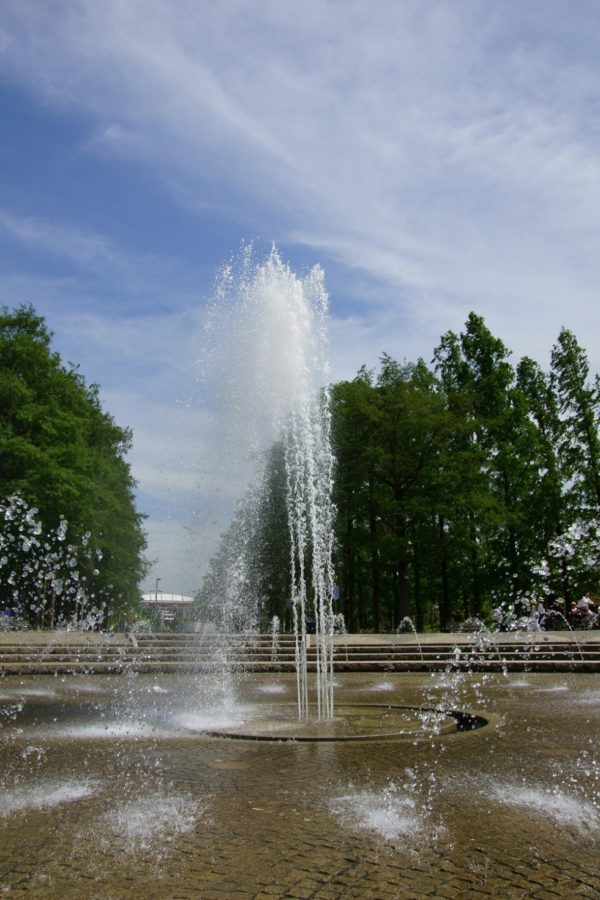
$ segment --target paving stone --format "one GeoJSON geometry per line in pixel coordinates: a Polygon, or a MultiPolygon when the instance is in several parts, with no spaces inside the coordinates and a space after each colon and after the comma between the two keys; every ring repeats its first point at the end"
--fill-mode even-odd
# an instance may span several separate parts
{"type": "MultiPolygon", "coordinates": [[[[44,783],[92,780],[98,787],[89,798],[0,816],[0,896],[57,897],[68,900],[90,896],[102,900],[253,897],[260,898],[291,897],[354,900],[423,897],[600,897],[599,834],[590,832],[585,853],[578,828],[560,820],[560,809],[544,802],[554,789],[591,804],[600,802],[600,783],[575,764],[586,750],[588,763],[600,763],[600,754],[587,738],[600,733],[600,708],[579,700],[599,690],[594,675],[527,675],[527,687],[516,687],[517,677],[492,676],[481,693],[470,675],[455,702],[505,718],[503,726],[419,745],[408,743],[320,746],[280,744],[257,746],[199,738],[82,740],[41,738],[29,721],[58,714],[70,688],[59,686],[59,700],[27,701],[20,724],[0,719],[0,791],[6,795],[17,785],[30,785],[33,793],[44,783]],[[136,850],[125,832],[111,831],[111,816],[136,799],[191,797],[202,806],[191,831],[162,835],[170,821],[160,820],[136,850]],[[395,800],[408,796],[414,801],[415,828],[387,839],[368,823],[375,798],[393,814],[395,800]],[[519,788],[534,791],[534,802],[520,802],[519,788]],[[577,790],[569,795],[570,783],[560,777],[566,766],[577,790]],[[431,793],[422,788],[429,773],[435,780],[431,793]],[[354,809],[341,801],[351,794],[358,798],[354,809]],[[31,747],[44,751],[38,763],[31,747]],[[416,791],[406,771],[415,771],[416,791]],[[557,684],[568,686],[567,692],[554,692],[557,684]]],[[[386,702],[426,704],[431,678],[418,675],[386,676],[396,687],[385,695],[386,702]]],[[[350,696],[371,700],[379,675],[339,675],[350,696]]],[[[138,676],[134,679],[140,698],[160,679],[177,693],[182,689],[178,676],[138,676]]],[[[108,675],[88,680],[115,700],[122,678],[108,675]]],[[[56,679],[30,675],[27,687],[56,688],[56,679]]],[[[18,686],[23,679],[8,676],[0,681],[0,693],[18,686]]]]}

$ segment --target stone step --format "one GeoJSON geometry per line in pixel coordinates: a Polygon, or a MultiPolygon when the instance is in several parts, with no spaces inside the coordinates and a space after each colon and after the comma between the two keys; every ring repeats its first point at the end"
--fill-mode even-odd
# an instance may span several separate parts
{"type": "MultiPolygon", "coordinates": [[[[7,663],[2,666],[3,674],[116,674],[128,671],[143,673],[162,672],[221,672],[223,667],[210,662],[194,663],[158,661],[125,662],[120,664],[98,661],[94,663],[70,662],[47,662],[7,663]]],[[[527,665],[511,661],[504,663],[498,660],[480,660],[474,661],[462,661],[452,669],[458,671],[485,672],[600,672],[600,661],[536,660],[527,665]]],[[[447,666],[431,661],[399,662],[387,663],[380,660],[365,660],[343,663],[335,667],[336,672],[439,672],[448,671],[447,666]]],[[[260,663],[239,661],[229,667],[234,671],[259,672],[293,672],[295,667],[292,663],[260,663]]],[[[314,672],[317,667],[313,664],[308,664],[308,672],[314,672]]]]}
{"type": "MultiPolygon", "coordinates": [[[[219,661],[209,651],[182,649],[171,650],[166,648],[161,651],[125,649],[103,651],[99,649],[91,650],[84,648],[67,650],[22,648],[17,652],[0,655],[0,662],[17,662],[41,660],[51,660],[64,661],[69,659],[82,661],[131,659],[150,660],[155,659],[201,661],[219,661]]],[[[466,647],[458,658],[474,659],[478,658],[503,660],[512,659],[527,661],[535,659],[569,659],[575,657],[592,660],[600,658],[600,646],[580,647],[569,645],[553,651],[547,648],[528,650],[506,646],[503,650],[485,653],[466,647]]],[[[406,661],[417,660],[428,661],[453,660],[455,656],[451,649],[445,648],[443,652],[419,652],[414,650],[402,653],[390,652],[355,653],[354,648],[348,652],[337,650],[334,654],[335,663],[352,660],[406,661]]],[[[250,647],[245,650],[230,651],[226,656],[231,660],[245,659],[263,663],[294,661],[294,654],[277,654],[253,652],[250,647]]],[[[316,651],[310,650],[307,655],[309,661],[316,660],[316,651]]]]}
{"type": "MultiPolygon", "coordinates": [[[[600,662],[600,652],[596,650],[586,650],[570,647],[554,654],[545,650],[531,653],[511,650],[501,654],[463,653],[456,661],[452,653],[424,654],[368,654],[336,653],[334,657],[334,667],[341,670],[348,665],[363,666],[380,666],[429,664],[439,667],[455,662],[467,664],[481,663],[488,665],[493,662],[501,666],[508,664],[529,667],[536,662],[600,662]]],[[[92,665],[100,663],[136,665],[155,662],[169,664],[221,666],[221,662],[208,654],[178,651],[174,653],[168,652],[157,654],[145,652],[111,653],[107,654],[81,651],[68,653],[36,652],[0,656],[0,668],[6,670],[8,666],[50,663],[92,665]]],[[[294,666],[295,660],[292,655],[279,655],[274,659],[270,654],[238,653],[229,655],[229,665],[240,663],[249,666],[294,666]]],[[[307,658],[309,664],[315,664],[316,654],[310,653],[307,658]]]]}
{"type": "MultiPolygon", "coordinates": [[[[600,660],[583,660],[574,658],[566,660],[546,659],[523,662],[512,660],[463,660],[459,665],[451,665],[446,661],[424,661],[420,660],[400,661],[365,660],[361,661],[351,660],[334,663],[335,672],[362,671],[401,671],[405,672],[461,670],[526,672],[533,671],[600,671],[600,660]]],[[[93,672],[134,670],[139,671],[223,671],[223,665],[210,660],[189,660],[157,659],[153,660],[127,659],[122,661],[94,660],[63,660],[59,661],[35,660],[0,664],[0,672],[5,675],[38,671],[82,671],[93,672]]],[[[277,662],[259,662],[252,660],[238,660],[230,663],[227,668],[232,671],[295,672],[295,663],[291,661],[277,662]]],[[[307,666],[309,671],[316,671],[316,664],[308,661],[307,666]]]]}
{"type": "MultiPolygon", "coordinates": [[[[479,648],[471,643],[441,644],[410,645],[398,646],[366,644],[362,645],[354,643],[349,645],[338,644],[334,645],[334,652],[338,655],[350,654],[354,656],[366,655],[370,656],[409,655],[417,654],[427,656],[439,654],[448,655],[459,649],[461,652],[491,654],[546,652],[560,653],[567,652],[574,648],[578,651],[600,652],[600,642],[564,642],[553,644],[533,642],[523,645],[512,643],[494,645],[484,648],[479,648]]],[[[224,650],[228,652],[243,652],[255,655],[273,656],[273,647],[264,645],[209,645],[201,643],[177,644],[166,644],[161,645],[139,644],[137,650],[148,653],[181,652],[202,652],[207,653],[218,650],[224,650]]],[[[294,655],[294,646],[276,648],[277,656],[294,655]]],[[[316,647],[313,643],[308,649],[309,654],[316,654],[316,647]]]]}
{"type": "MultiPolygon", "coordinates": [[[[272,636],[242,636],[173,634],[113,635],[65,633],[24,632],[19,634],[3,635],[0,639],[0,672],[5,673],[157,671],[219,671],[223,668],[216,650],[229,657],[229,667],[235,670],[263,672],[289,672],[295,669],[294,637],[290,635],[280,635],[274,655],[272,636]]],[[[544,633],[535,633],[522,640],[494,637],[481,644],[470,635],[422,636],[421,640],[377,640],[376,636],[353,635],[345,642],[337,638],[334,650],[334,667],[336,671],[377,671],[396,672],[441,671],[450,668],[480,671],[600,671],[600,635],[550,637],[544,633]]],[[[311,636],[307,656],[309,670],[314,671],[316,658],[315,638],[311,636]]]]}

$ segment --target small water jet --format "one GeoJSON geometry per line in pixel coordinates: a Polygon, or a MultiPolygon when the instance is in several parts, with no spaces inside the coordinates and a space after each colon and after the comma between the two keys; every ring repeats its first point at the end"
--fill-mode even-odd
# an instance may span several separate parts
{"type": "Polygon", "coordinates": [[[354,789],[336,799],[333,805],[333,811],[355,828],[375,832],[387,841],[397,840],[401,837],[413,836],[424,831],[426,818],[421,811],[415,789],[415,782],[413,781],[401,786],[393,782],[388,783],[382,790],[354,789]]]}
{"type": "MultiPolygon", "coordinates": [[[[421,661],[422,663],[424,659],[423,651],[416,628],[411,618],[407,616],[405,616],[398,627],[396,633],[397,638],[404,633],[411,633],[415,641],[421,661]]],[[[397,641],[397,646],[399,645],[399,641],[397,641]]]]}
{"type": "Polygon", "coordinates": [[[533,784],[525,785],[513,782],[501,782],[492,779],[486,787],[487,792],[504,804],[517,808],[525,809],[529,812],[554,819],[561,826],[569,825],[586,835],[600,830],[600,815],[594,803],[588,801],[580,795],[557,789],[533,784]]]}
{"type": "Polygon", "coordinates": [[[271,663],[276,662],[278,658],[278,653],[280,632],[281,624],[278,616],[274,615],[271,621],[271,663]]]}
{"type": "Polygon", "coordinates": [[[180,835],[193,831],[197,821],[204,813],[204,805],[187,794],[166,794],[163,789],[148,797],[135,797],[117,803],[116,808],[104,816],[102,821],[104,842],[109,843],[111,838],[120,839],[130,854],[138,854],[142,851],[150,850],[156,859],[165,853],[165,848],[180,835]]]}

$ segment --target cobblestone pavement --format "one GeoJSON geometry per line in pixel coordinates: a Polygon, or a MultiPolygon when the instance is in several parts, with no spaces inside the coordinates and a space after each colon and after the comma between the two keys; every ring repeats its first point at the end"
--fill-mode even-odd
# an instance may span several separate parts
{"type": "MultiPolygon", "coordinates": [[[[448,705],[489,715],[492,723],[479,731],[415,740],[366,743],[269,743],[207,738],[189,733],[189,722],[204,709],[198,680],[174,676],[29,678],[0,679],[0,895],[69,898],[382,898],[461,897],[542,898],[599,897],[600,889],[600,680],[595,675],[393,675],[339,675],[337,702],[448,705]],[[188,724],[187,730],[164,727],[166,711],[188,724]]],[[[238,686],[241,703],[295,700],[292,678],[253,675],[238,686]]]]}

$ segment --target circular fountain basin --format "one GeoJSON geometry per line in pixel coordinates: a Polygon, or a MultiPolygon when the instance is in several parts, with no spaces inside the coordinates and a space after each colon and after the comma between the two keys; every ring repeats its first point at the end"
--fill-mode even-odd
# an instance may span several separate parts
{"type": "Polygon", "coordinates": [[[271,704],[263,717],[239,724],[209,730],[204,733],[212,737],[254,741],[335,742],[398,740],[425,740],[462,731],[473,730],[487,724],[487,719],[467,713],[429,708],[381,704],[347,703],[336,706],[335,717],[330,720],[309,719],[299,721],[297,707],[291,704],[271,704]]]}
{"type": "Polygon", "coordinates": [[[36,693],[35,701],[10,705],[0,702],[0,717],[16,726],[15,734],[28,741],[34,733],[38,739],[91,740],[171,740],[175,738],[214,738],[249,741],[280,742],[336,742],[423,741],[477,729],[488,723],[488,719],[470,712],[432,707],[362,702],[358,700],[337,703],[332,720],[320,720],[314,716],[305,720],[299,720],[297,704],[290,702],[235,704],[231,706],[208,706],[198,711],[191,709],[173,710],[169,695],[155,695],[152,703],[129,704],[98,702],[76,698],[67,699],[36,693]]]}

